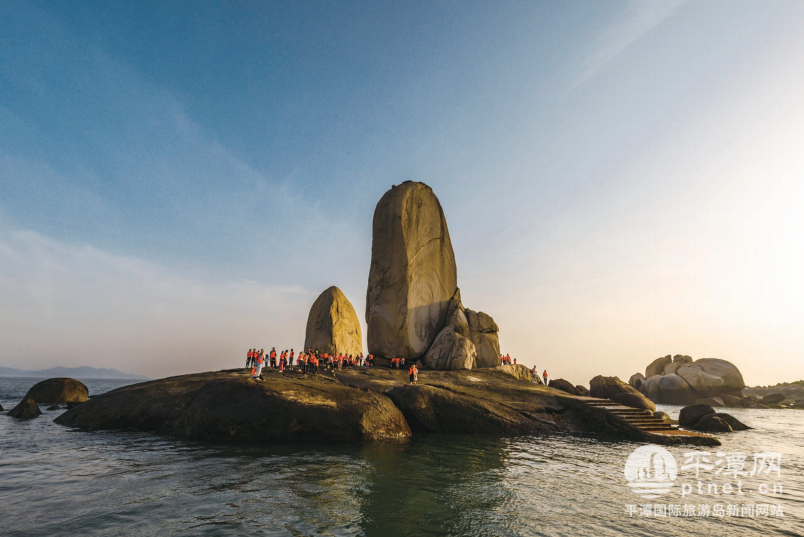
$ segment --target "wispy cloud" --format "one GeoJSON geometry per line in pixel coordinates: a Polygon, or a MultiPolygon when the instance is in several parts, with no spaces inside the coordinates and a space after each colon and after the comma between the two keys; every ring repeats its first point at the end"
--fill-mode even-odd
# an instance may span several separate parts
{"type": "Polygon", "coordinates": [[[251,281],[214,281],[180,273],[175,270],[137,258],[116,255],[88,246],[66,244],[30,231],[0,231],[0,324],[3,328],[3,344],[0,348],[0,365],[37,369],[41,367],[90,365],[111,367],[156,376],[180,372],[225,368],[239,366],[245,346],[302,346],[308,305],[312,303],[314,292],[299,286],[269,286],[251,281]]]}
{"type": "Polygon", "coordinates": [[[593,78],[603,70],[612,60],[674,13],[681,6],[688,0],[631,0],[618,21],[605,30],[593,45],[592,49],[586,57],[581,66],[581,71],[572,86],[576,87],[593,78]]]}

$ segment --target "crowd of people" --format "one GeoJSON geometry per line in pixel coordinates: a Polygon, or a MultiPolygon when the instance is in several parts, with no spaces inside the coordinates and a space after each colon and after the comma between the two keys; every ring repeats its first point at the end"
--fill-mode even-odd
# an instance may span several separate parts
{"type": "MultiPolygon", "coordinates": [[[[373,353],[364,356],[362,352],[355,356],[342,353],[319,353],[318,349],[299,352],[297,356],[294,349],[286,350],[277,353],[276,349],[272,348],[267,357],[267,363],[264,349],[256,349],[249,349],[247,354],[246,369],[251,369],[251,378],[262,380],[262,370],[264,366],[281,371],[290,370],[299,371],[303,374],[318,374],[321,369],[331,371],[352,367],[371,367],[375,366],[373,353]]],[[[540,376],[535,365],[531,370],[534,383],[548,385],[548,374],[546,370],[540,376]]],[[[402,369],[406,366],[406,359],[402,357],[391,357],[390,367],[397,370],[402,369]]],[[[500,354],[500,365],[517,365],[517,358],[511,358],[509,354],[500,354]]],[[[410,383],[413,384],[418,381],[418,367],[413,363],[409,369],[410,383]]]]}
{"type": "Polygon", "coordinates": [[[335,354],[319,353],[318,349],[299,352],[298,357],[293,349],[278,352],[273,347],[268,354],[267,365],[264,349],[250,349],[247,354],[246,369],[252,369],[252,378],[261,378],[261,370],[266,366],[283,372],[287,369],[300,371],[304,373],[318,374],[320,368],[328,370],[340,370],[346,367],[374,367],[374,355],[365,356],[361,353],[356,356],[339,353],[335,354]]]}
{"type": "MultiPolygon", "coordinates": [[[[374,367],[375,363],[373,353],[364,356],[362,352],[356,356],[343,353],[332,354],[325,352],[321,353],[316,349],[299,352],[297,356],[294,349],[287,350],[277,353],[276,349],[272,348],[267,357],[264,349],[254,349],[247,352],[246,370],[251,369],[251,378],[263,381],[262,368],[267,367],[281,371],[290,370],[298,371],[304,374],[317,374],[322,370],[336,371],[346,368],[374,367]]],[[[413,384],[418,381],[418,367],[414,364],[409,369],[410,383],[413,384]]],[[[391,368],[402,369],[405,365],[405,357],[391,359],[391,368]]]]}

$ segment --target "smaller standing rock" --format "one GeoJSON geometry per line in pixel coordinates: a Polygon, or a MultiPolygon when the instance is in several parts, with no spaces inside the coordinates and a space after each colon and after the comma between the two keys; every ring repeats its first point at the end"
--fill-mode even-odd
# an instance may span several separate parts
{"type": "Polygon", "coordinates": [[[711,406],[703,404],[694,405],[682,408],[679,415],[679,425],[683,427],[688,427],[695,424],[704,416],[715,413],[714,409],[711,406]]]}
{"type": "Polygon", "coordinates": [[[661,419],[666,422],[668,423],[672,423],[672,419],[671,417],[668,413],[661,411],[657,411],[655,412],[654,413],[654,417],[661,419]]]}
{"type": "Polygon", "coordinates": [[[2,405],[0,405],[0,412],[4,411],[4,407],[3,409],[2,405]]]}
{"type": "Polygon", "coordinates": [[[51,411],[56,410],[60,410],[61,408],[59,405],[55,404],[48,407],[47,406],[47,410],[51,411]]]}
{"type": "Polygon", "coordinates": [[[630,377],[629,381],[629,385],[630,385],[640,391],[643,391],[643,387],[646,380],[645,376],[640,373],[636,373],[630,377]]]}
{"type": "Polygon", "coordinates": [[[576,385],[575,387],[581,395],[582,396],[588,396],[591,394],[590,393],[589,389],[582,385],[576,385]]]}
{"type": "Polygon", "coordinates": [[[42,414],[35,400],[29,397],[25,397],[18,405],[9,411],[8,416],[21,419],[29,419],[34,418],[42,414]]]}

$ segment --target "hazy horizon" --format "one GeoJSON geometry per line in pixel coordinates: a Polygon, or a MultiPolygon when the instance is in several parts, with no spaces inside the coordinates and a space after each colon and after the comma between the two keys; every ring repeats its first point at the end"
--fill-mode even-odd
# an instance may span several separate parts
{"type": "Polygon", "coordinates": [[[137,3],[61,3],[8,1],[0,4],[0,205],[0,365],[21,369],[86,366],[112,368],[156,378],[178,373],[238,367],[249,348],[300,348],[310,307],[321,291],[336,284],[353,303],[363,327],[374,206],[390,185],[413,179],[431,185],[444,208],[458,264],[458,282],[465,306],[489,313],[500,327],[502,352],[576,384],[600,374],[628,377],[667,353],[728,359],[740,368],[748,386],[804,380],[804,96],[804,3],[798,2],[473,2],[137,3]]]}

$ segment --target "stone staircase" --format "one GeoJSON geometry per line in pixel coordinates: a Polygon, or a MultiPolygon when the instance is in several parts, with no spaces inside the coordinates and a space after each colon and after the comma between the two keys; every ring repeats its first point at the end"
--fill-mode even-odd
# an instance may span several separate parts
{"type": "Polygon", "coordinates": [[[597,431],[602,434],[607,434],[665,445],[690,444],[704,446],[715,446],[720,445],[720,441],[713,436],[691,431],[683,430],[674,425],[654,416],[650,411],[628,407],[609,400],[589,397],[558,396],[559,400],[566,406],[584,412],[589,420],[597,431]]]}

